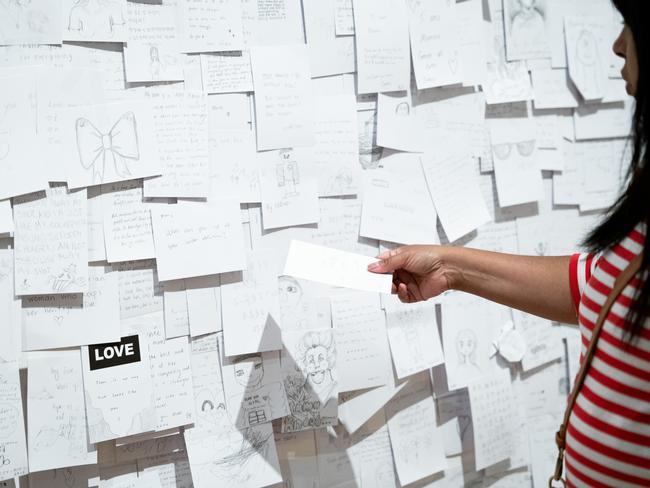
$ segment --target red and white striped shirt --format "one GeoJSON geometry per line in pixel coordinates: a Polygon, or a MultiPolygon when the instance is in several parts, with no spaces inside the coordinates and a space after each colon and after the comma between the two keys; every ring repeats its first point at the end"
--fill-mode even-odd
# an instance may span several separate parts
{"type": "MultiPolygon", "coordinates": [[[[625,339],[624,319],[640,281],[637,273],[617,299],[605,321],[593,360],[569,421],[566,442],[566,465],[568,486],[583,487],[650,487],[650,319],[646,323],[638,342],[628,343],[625,339]]],[[[597,259],[591,254],[577,254],[571,257],[570,281],[573,298],[577,308],[582,339],[582,356],[586,352],[596,320],[616,278],[634,257],[642,251],[646,226],[640,224],[620,243],[597,259]]]]}

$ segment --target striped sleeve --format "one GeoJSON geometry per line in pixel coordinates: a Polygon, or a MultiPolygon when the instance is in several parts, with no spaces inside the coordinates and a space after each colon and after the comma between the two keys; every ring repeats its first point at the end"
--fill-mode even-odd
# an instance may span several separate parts
{"type": "Polygon", "coordinates": [[[596,267],[599,257],[592,253],[576,253],[571,256],[569,268],[569,277],[571,293],[574,306],[577,312],[580,300],[586,285],[596,267]]]}

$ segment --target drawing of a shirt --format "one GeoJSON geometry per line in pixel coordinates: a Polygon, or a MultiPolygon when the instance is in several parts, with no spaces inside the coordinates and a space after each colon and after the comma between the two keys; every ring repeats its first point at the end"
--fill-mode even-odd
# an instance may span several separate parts
{"type": "Polygon", "coordinates": [[[68,31],[76,32],[81,36],[88,39],[112,37],[116,34],[116,27],[125,25],[125,21],[120,4],[113,1],[99,0],[91,0],[85,5],[76,5],[71,8],[69,18],[68,31]]]}

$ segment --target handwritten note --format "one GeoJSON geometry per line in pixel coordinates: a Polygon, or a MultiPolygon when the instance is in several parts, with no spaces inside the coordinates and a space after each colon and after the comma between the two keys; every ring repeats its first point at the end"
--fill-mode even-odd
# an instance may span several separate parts
{"type": "Polygon", "coordinates": [[[436,409],[432,395],[429,377],[428,373],[422,373],[409,380],[408,385],[398,393],[387,405],[386,412],[388,419],[388,426],[396,469],[401,484],[406,485],[441,471],[447,467],[447,462],[441,437],[436,422],[436,409]]]}
{"type": "Polygon", "coordinates": [[[174,339],[169,339],[152,345],[149,350],[150,354],[150,367],[153,374],[153,383],[156,420],[155,430],[159,431],[193,423],[195,418],[195,411],[193,397],[192,375],[190,363],[190,346],[186,337],[179,337],[174,339]]]}
{"type": "Polygon", "coordinates": [[[488,210],[479,187],[476,163],[471,157],[460,155],[437,155],[426,153],[422,160],[425,176],[439,217],[448,239],[451,243],[491,220],[488,210]]]}
{"type": "Polygon", "coordinates": [[[315,144],[312,150],[315,168],[318,176],[318,193],[320,197],[325,197],[358,194],[361,184],[361,169],[359,165],[359,144],[358,123],[356,109],[356,101],[352,95],[338,95],[334,96],[315,96],[315,144]]]}
{"type": "Polygon", "coordinates": [[[97,463],[97,456],[95,450],[89,447],[84,405],[81,364],[79,349],[70,351],[42,352],[31,353],[28,357],[28,438],[30,469],[34,471],[97,463]]]}
{"type": "Polygon", "coordinates": [[[514,437],[513,427],[517,416],[510,378],[510,372],[506,369],[485,378],[469,384],[468,388],[472,412],[476,469],[481,469],[508,458],[513,454],[511,448],[514,437]]]}
{"type": "Polygon", "coordinates": [[[207,98],[203,94],[184,92],[152,94],[154,124],[156,135],[156,142],[161,154],[162,176],[144,181],[144,197],[207,197],[209,193],[209,155],[207,98]]]}
{"type": "Polygon", "coordinates": [[[250,57],[249,51],[233,52],[209,53],[201,54],[201,62],[202,78],[205,92],[209,94],[220,93],[249,92],[253,92],[253,84],[250,57]]]}
{"type": "Polygon", "coordinates": [[[433,244],[440,243],[436,227],[437,219],[436,211],[424,177],[418,155],[401,154],[392,158],[398,157],[397,164],[389,169],[380,169],[365,173],[365,185],[363,195],[363,204],[359,234],[365,237],[406,244],[433,244]],[[406,199],[403,196],[408,194],[410,198],[406,199]]]}
{"type": "Polygon", "coordinates": [[[120,321],[117,273],[106,272],[103,266],[89,266],[88,292],[81,294],[35,295],[22,297],[22,312],[23,350],[49,349],[82,345],[92,343],[117,341],[120,337],[120,321]]]}
{"type": "Polygon", "coordinates": [[[222,276],[221,291],[225,352],[228,356],[281,349],[279,322],[280,318],[279,309],[278,269],[277,258],[274,254],[263,249],[247,253],[247,269],[241,273],[231,273],[222,276]]]}
{"type": "Polygon", "coordinates": [[[132,335],[123,337],[120,342],[97,344],[81,348],[85,401],[89,440],[94,443],[154,430],[156,420],[154,398],[149,356],[149,342],[145,333],[137,333],[135,326],[127,327],[123,321],[123,332],[136,332],[132,335]]]}
{"type": "Polygon", "coordinates": [[[420,90],[433,87],[453,84],[462,81],[462,70],[460,52],[458,24],[456,14],[456,2],[441,1],[437,2],[420,2],[416,0],[408,0],[410,34],[413,58],[413,66],[417,86],[420,90]]]}
{"type": "Polygon", "coordinates": [[[309,53],[306,45],[271,46],[258,46],[251,49],[251,59],[255,92],[255,104],[257,128],[257,148],[261,150],[308,146],[313,144],[313,104],[309,62],[309,53]]]}
{"type": "Polygon", "coordinates": [[[242,8],[240,1],[228,0],[217,3],[207,0],[181,1],[178,6],[180,10],[180,21],[179,26],[181,50],[185,52],[207,52],[240,50],[243,46],[242,8]]]}
{"type": "Polygon", "coordinates": [[[283,274],[317,282],[361,290],[382,293],[390,293],[392,279],[391,275],[380,275],[367,272],[367,266],[377,259],[295,240],[291,243],[283,274]]]}
{"type": "Polygon", "coordinates": [[[14,199],[15,241],[15,273],[16,295],[72,293],[88,291],[88,233],[86,195],[86,190],[68,192],[65,186],[56,186],[45,191],[14,199]]]}
{"type": "Polygon", "coordinates": [[[335,334],[337,347],[337,371],[339,378],[339,391],[343,392],[385,385],[392,383],[392,369],[390,363],[390,353],[386,331],[384,314],[380,309],[379,296],[374,293],[349,292],[345,294],[336,295],[331,298],[332,316],[332,323],[335,334]]]}
{"type": "MultiPolygon", "coordinates": [[[[0,78],[3,88],[0,98],[0,105],[4,114],[0,121],[0,168],[3,174],[3,178],[0,182],[0,199],[42,190],[47,188],[47,180],[44,174],[44,170],[38,150],[36,126],[34,122],[33,102],[36,97],[36,85],[32,76],[23,75],[0,78]]],[[[0,5],[0,19],[4,16],[0,5]]],[[[2,31],[1,25],[4,19],[0,23],[0,34],[2,31]]]]}
{"type": "Polygon", "coordinates": [[[152,209],[152,218],[159,278],[162,281],[241,270],[246,268],[243,235],[240,219],[239,205],[236,200],[222,200],[206,205],[177,205],[162,209],[152,209]]]}
{"type": "Polygon", "coordinates": [[[358,94],[406,90],[410,83],[410,52],[408,15],[406,5],[403,0],[354,0],[354,14],[357,54],[358,94]]]}
{"type": "Polygon", "coordinates": [[[151,219],[149,204],[143,202],[141,181],[137,180],[123,183],[110,185],[104,189],[105,196],[104,203],[104,237],[107,260],[112,263],[117,262],[146,259],[155,257],[151,219]]]}
{"type": "Polygon", "coordinates": [[[16,362],[0,363],[0,457],[2,461],[0,465],[0,479],[3,480],[27,474],[27,452],[23,414],[23,409],[18,366],[16,362]]]}
{"type": "Polygon", "coordinates": [[[358,76],[358,94],[405,90],[409,86],[410,70],[410,53],[408,33],[408,17],[405,2],[397,0],[383,0],[379,2],[372,2],[365,0],[354,0],[354,18],[356,37],[357,64],[358,76]]]}
{"type": "Polygon", "coordinates": [[[112,269],[117,272],[120,307],[120,317],[124,319],[140,315],[161,311],[163,307],[162,289],[157,279],[157,274],[154,260],[143,260],[141,261],[128,261],[112,264],[112,269]]]}

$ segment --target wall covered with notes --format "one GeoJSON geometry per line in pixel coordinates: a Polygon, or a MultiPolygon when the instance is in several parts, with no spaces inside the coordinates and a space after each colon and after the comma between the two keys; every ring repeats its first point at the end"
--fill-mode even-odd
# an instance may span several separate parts
{"type": "Polygon", "coordinates": [[[632,108],[610,47],[622,24],[608,0],[95,0],[0,0],[0,485],[25,488],[399,487],[544,487],[554,466],[554,436],[579,357],[578,331],[453,291],[423,304],[406,305],[390,295],[391,277],[368,274],[366,267],[380,251],[403,244],[447,244],[531,255],[563,255],[579,250],[581,238],[621,190],[632,108]]]}

